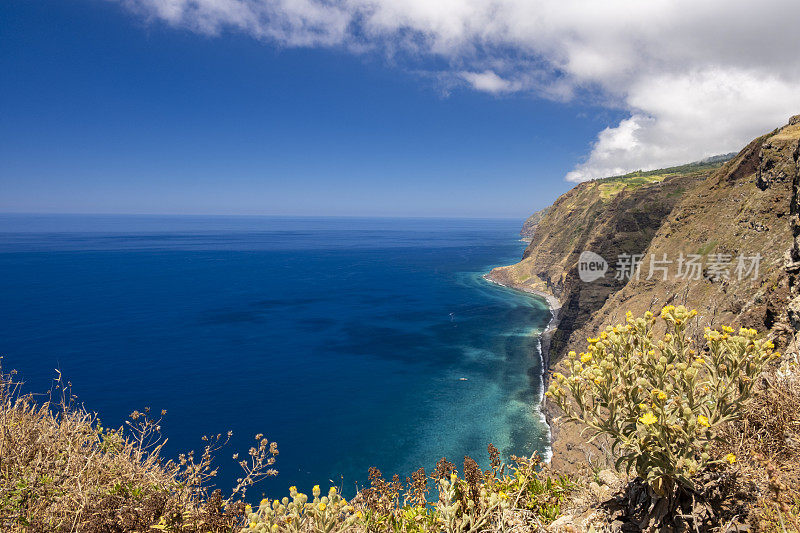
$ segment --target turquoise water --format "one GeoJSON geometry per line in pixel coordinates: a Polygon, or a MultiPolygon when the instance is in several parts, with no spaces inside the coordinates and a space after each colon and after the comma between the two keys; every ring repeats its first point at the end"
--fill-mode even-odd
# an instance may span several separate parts
{"type": "Polygon", "coordinates": [[[163,428],[169,439],[167,454],[202,448],[201,435],[234,430],[233,447],[221,454],[219,486],[226,490],[238,475],[230,454],[245,451],[257,432],[279,443],[278,476],[259,485],[252,494],[280,495],[292,484],[304,487],[332,480],[351,495],[373,464],[387,474],[407,475],[420,466],[431,468],[442,455],[459,465],[468,454],[486,466],[486,445],[492,441],[505,456],[547,451],[548,431],[537,409],[541,391],[537,334],[551,318],[544,301],[489,283],[480,277],[493,266],[518,261],[524,246],[518,239],[519,220],[267,218],[263,217],[50,216],[0,215],[0,351],[5,369],[17,368],[29,391],[46,391],[58,367],[87,408],[100,413],[106,426],[119,426],[130,411],[146,406],[169,410],[163,428]]]}

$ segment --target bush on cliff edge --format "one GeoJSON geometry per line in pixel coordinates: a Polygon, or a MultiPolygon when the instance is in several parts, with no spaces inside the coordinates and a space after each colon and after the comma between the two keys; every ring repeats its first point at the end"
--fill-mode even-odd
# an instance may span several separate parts
{"type": "Polygon", "coordinates": [[[278,452],[275,444],[259,436],[247,459],[239,462],[245,472],[230,497],[225,499],[220,492],[209,489],[210,482],[217,474],[212,460],[231,435],[207,436],[204,451],[198,458],[192,453],[181,455],[177,461],[165,461],[160,454],[165,442],[160,433],[160,418],[152,417],[149,409],[132,414],[124,429],[104,428],[96,415],[75,404],[68,387],[58,380],[47,401],[38,404],[31,395],[21,395],[12,374],[4,374],[0,365],[0,530],[5,531],[50,532],[70,531],[91,532],[151,532],[158,529],[182,532],[228,532],[243,522],[244,506],[243,498],[248,486],[263,477],[277,473],[272,467],[278,452]]]}

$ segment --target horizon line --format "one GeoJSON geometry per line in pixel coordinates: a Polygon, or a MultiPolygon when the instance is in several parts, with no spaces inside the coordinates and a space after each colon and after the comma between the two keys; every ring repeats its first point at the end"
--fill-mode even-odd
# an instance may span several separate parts
{"type": "Polygon", "coordinates": [[[15,211],[0,211],[0,216],[10,215],[15,216],[105,216],[138,217],[158,216],[169,217],[212,217],[293,218],[320,219],[327,218],[350,219],[462,219],[485,220],[515,220],[524,219],[531,215],[513,216],[479,216],[457,215],[337,215],[291,214],[262,214],[240,213],[159,213],[155,212],[145,213],[84,212],[37,212],[15,211]]]}

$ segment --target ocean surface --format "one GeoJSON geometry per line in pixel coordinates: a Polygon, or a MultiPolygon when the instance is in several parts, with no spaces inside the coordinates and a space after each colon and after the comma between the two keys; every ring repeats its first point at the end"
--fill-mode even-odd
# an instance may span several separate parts
{"type": "Polygon", "coordinates": [[[232,444],[219,454],[219,487],[227,492],[240,474],[231,454],[246,451],[258,432],[279,443],[278,475],[256,486],[249,495],[281,496],[291,484],[309,492],[312,484],[337,484],[349,495],[365,483],[369,466],[403,477],[422,465],[429,471],[442,455],[459,465],[468,454],[487,467],[486,445],[493,442],[505,456],[547,452],[548,430],[538,410],[541,388],[537,333],[544,329],[551,318],[545,301],[489,283],[480,277],[492,267],[518,261],[525,245],[517,237],[521,221],[511,220],[35,215],[0,215],[0,353],[4,370],[17,369],[27,391],[46,392],[59,369],[86,408],[99,413],[106,427],[119,427],[130,412],[148,406],[169,411],[162,428],[169,440],[164,452],[173,457],[182,451],[202,450],[201,436],[233,430],[232,444]]]}

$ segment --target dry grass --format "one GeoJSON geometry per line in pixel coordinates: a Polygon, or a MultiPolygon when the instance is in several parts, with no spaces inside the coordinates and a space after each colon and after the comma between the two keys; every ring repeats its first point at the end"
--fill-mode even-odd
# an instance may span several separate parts
{"type": "Polygon", "coordinates": [[[763,375],[759,392],[747,407],[741,420],[727,428],[722,452],[733,451],[740,459],[740,474],[757,486],[761,496],[751,514],[751,521],[757,530],[768,532],[791,532],[800,533],[798,522],[800,518],[800,439],[800,371],[796,361],[784,361],[781,367],[763,375]]]}
{"type": "Polygon", "coordinates": [[[780,376],[773,372],[764,377],[764,387],[745,411],[745,416],[735,431],[736,447],[741,457],[750,457],[760,454],[774,463],[781,464],[788,462],[794,464],[800,456],[800,375],[780,376]]]}
{"type": "Polygon", "coordinates": [[[160,433],[160,418],[152,417],[149,411],[133,413],[124,430],[104,428],[96,416],[75,404],[67,385],[59,379],[45,401],[37,403],[32,395],[21,395],[12,374],[4,374],[0,365],[0,530],[5,531],[48,532],[118,532],[163,530],[217,532],[233,530],[243,523],[244,505],[241,501],[248,486],[264,476],[277,473],[271,468],[277,454],[276,446],[259,436],[257,445],[250,450],[249,459],[240,462],[245,472],[230,497],[224,499],[219,491],[211,491],[208,484],[217,472],[213,465],[214,454],[226,443],[230,435],[205,438],[206,446],[201,456],[196,459],[193,453],[182,455],[177,461],[167,461],[160,455],[165,442],[160,433]]]}

